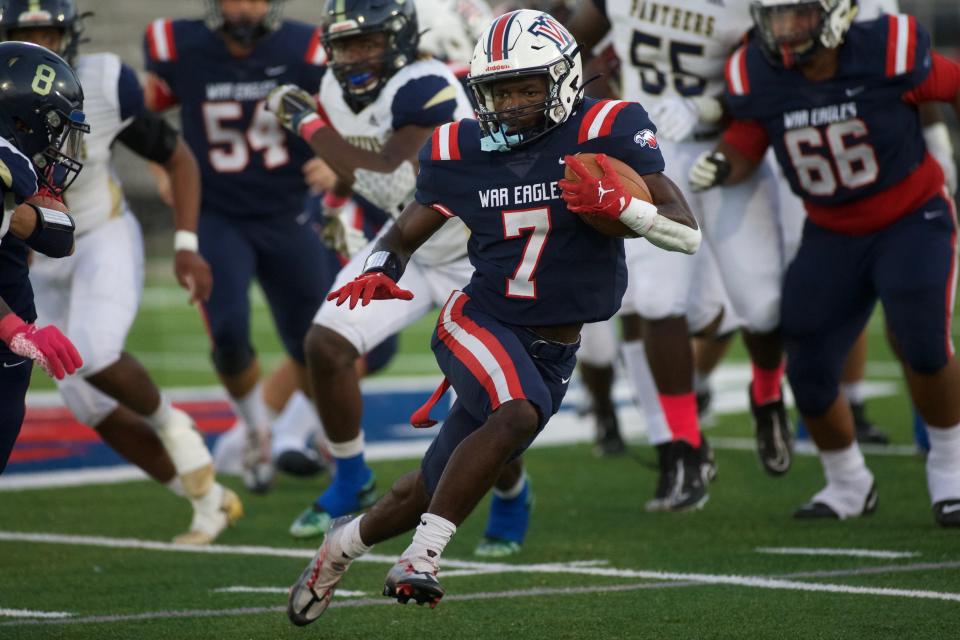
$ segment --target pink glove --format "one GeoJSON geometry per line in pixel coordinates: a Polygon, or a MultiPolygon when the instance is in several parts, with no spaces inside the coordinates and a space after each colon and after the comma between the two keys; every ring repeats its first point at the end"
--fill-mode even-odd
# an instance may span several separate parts
{"type": "Polygon", "coordinates": [[[50,376],[60,380],[67,374],[73,374],[83,363],[78,351],[70,341],[54,326],[39,328],[35,325],[26,323],[14,313],[9,313],[0,320],[0,339],[8,345],[12,352],[35,361],[50,376]]]}
{"type": "Polygon", "coordinates": [[[390,278],[381,272],[370,272],[362,274],[339,289],[328,294],[326,300],[331,301],[336,300],[337,307],[341,305],[349,298],[350,302],[349,309],[354,309],[358,301],[362,299],[362,305],[366,306],[373,299],[394,299],[411,300],[414,296],[412,292],[402,289],[390,278]]]}
{"type": "Polygon", "coordinates": [[[596,161],[605,173],[599,178],[592,176],[579,159],[569,154],[564,159],[565,164],[575,172],[581,180],[575,181],[563,179],[557,184],[562,190],[562,197],[565,201],[569,210],[578,213],[588,213],[618,220],[621,213],[631,201],[631,197],[624,187],[618,175],[610,166],[606,154],[596,154],[596,161]]]}

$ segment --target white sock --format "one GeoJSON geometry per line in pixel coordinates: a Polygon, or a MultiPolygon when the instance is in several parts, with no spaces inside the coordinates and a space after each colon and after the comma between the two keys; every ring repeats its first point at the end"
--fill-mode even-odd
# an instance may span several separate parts
{"type": "Polygon", "coordinates": [[[272,423],[272,453],[274,457],[285,451],[292,450],[301,451],[308,447],[308,443],[312,435],[321,430],[321,424],[311,400],[301,391],[297,390],[291,397],[280,415],[272,423]]]}
{"type": "Polygon", "coordinates": [[[850,404],[862,404],[865,400],[865,385],[862,379],[848,383],[841,383],[840,388],[841,392],[850,404]]]}
{"type": "Polygon", "coordinates": [[[828,485],[813,498],[813,502],[821,502],[831,507],[841,518],[854,517],[862,513],[865,501],[874,482],[874,476],[865,465],[865,461],[857,443],[855,441],[848,447],[841,450],[820,452],[820,457],[828,485]]]}
{"type": "Polygon", "coordinates": [[[672,441],[672,433],[668,425],[660,404],[658,392],[645,353],[645,347],[643,341],[626,342],[621,346],[626,366],[635,396],[646,421],[648,440],[653,446],[672,441]]]}
{"type": "Polygon", "coordinates": [[[331,454],[334,458],[351,458],[363,453],[365,444],[363,431],[355,438],[345,442],[337,443],[329,441],[327,445],[331,454]]]}
{"type": "Polygon", "coordinates": [[[158,408],[151,414],[143,417],[154,430],[159,430],[164,427],[169,419],[171,407],[169,399],[162,391],[160,394],[160,402],[158,408]]]}
{"type": "Polygon", "coordinates": [[[249,429],[260,430],[266,429],[269,424],[269,418],[266,404],[263,399],[262,394],[262,384],[258,382],[245,396],[233,399],[237,412],[249,429]]]}
{"type": "Polygon", "coordinates": [[[457,528],[453,523],[435,514],[423,513],[411,544],[400,556],[411,563],[417,571],[428,572],[437,572],[440,556],[454,534],[457,528]]]}
{"type": "Polygon", "coordinates": [[[514,486],[506,490],[501,490],[496,487],[493,488],[494,495],[504,500],[510,500],[517,497],[522,493],[527,481],[527,473],[524,471],[514,486]]]}
{"type": "Polygon", "coordinates": [[[364,516],[362,515],[346,523],[340,543],[343,551],[351,560],[367,553],[372,549],[372,545],[365,545],[360,535],[360,522],[364,516]]]}
{"type": "Polygon", "coordinates": [[[927,432],[931,448],[926,460],[926,470],[928,486],[932,504],[946,500],[960,499],[960,424],[947,428],[940,428],[927,426],[927,432]]]}

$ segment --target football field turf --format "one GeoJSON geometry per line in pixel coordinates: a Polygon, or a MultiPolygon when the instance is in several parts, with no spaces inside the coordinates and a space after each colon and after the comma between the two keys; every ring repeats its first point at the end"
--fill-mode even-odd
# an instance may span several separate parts
{"type": "MultiPolygon", "coordinates": [[[[528,540],[520,554],[504,561],[478,560],[471,553],[483,530],[487,501],[460,529],[444,555],[440,577],[449,594],[436,609],[398,605],[379,595],[386,571],[408,542],[408,535],[380,546],[349,570],[332,607],[316,624],[301,630],[289,624],[284,613],[286,591],[312,554],[317,542],[293,540],[285,531],[294,517],[325,485],[326,479],[299,480],[283,477],[272,494],[262,498],[245,492],[234,477],[224,481],[239,491],[248,514],[210,549],[186,549],[167,544],[189,522],[189,506],[157,486],[144,481],[0,492],[0,639],[95,638],[737,638],[954,638],[960,621],[960,531],[937,529],[930,512],[922,460],[913,454],[909,408],[877,316],[871,324],[870,380],[893,393],[870,400],[871,415],[893,435],[893,447],[867,450],[867,460],[879,483],[879,508],[873,516],[846,522],[795,522],[789,514],[822,486],[821,466],[813,455],[799,454],[789,475],[775,480],[762,473],[751,448],[749,417],[742,409],[721,410],[708,434],[718,449],[719,475],[704,511],[690,514],[646,514],[642,507],[654,488],[653,452],[641,442],[633,442],[630,457],[598,460],[584,443],[537,447],[526,455],[536,499],[528,540]]],[[[201,321],[164,279],[153,277],[130,343],[163,385],[182,387],[212,384],[201,321]]],[[[436,372],[427,348],[429,320],[406,335],[390,375],[436,372]]],[[[257,344],[267,363],[280,357],[264,307],[256,305],[257,344]]],[[[381,490],[416,463],[415,459],[374,461],[381,490]]],[[[562,423],[576,426],[576,413],[567,411],[562,423]]],[[[741,349],[730,360],[743,364],[741,349]]]]}

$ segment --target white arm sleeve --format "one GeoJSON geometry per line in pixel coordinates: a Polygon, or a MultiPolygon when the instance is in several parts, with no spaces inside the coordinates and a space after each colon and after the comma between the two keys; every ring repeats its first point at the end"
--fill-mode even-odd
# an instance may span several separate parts
{"type": "Polygon", "coordinates": [[[619,220],[656,246],[669,251],[677,251],[687,254],[693,254],[698,250],[701,240],[701,233],[699,229],[695,229],[665,217],[659,214],[656,206],[633,197],[630,202],[621,214],[619,220]]]}

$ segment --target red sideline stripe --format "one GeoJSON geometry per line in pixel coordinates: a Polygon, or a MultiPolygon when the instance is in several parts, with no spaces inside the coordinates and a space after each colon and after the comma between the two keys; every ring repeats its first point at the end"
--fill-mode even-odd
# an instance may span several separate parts
{"type": "Polygon", "coordinates": [[[524,399],[526,396],[520,383],[518,374],[511,358],[497,338],[485,328],[478,325],[471,319],[463,314],[462,310],[469,298],[466,294],[462,294],[457,301],[450,314],[453,321],[467,331],[467,333],[476,338],[490,351],[506,378],[508,391],[513,399],[524,399]]]}

